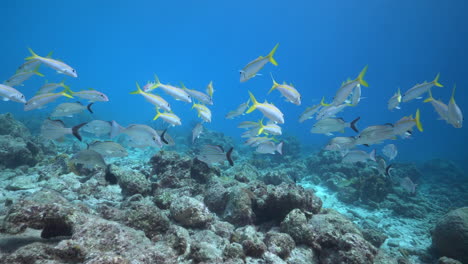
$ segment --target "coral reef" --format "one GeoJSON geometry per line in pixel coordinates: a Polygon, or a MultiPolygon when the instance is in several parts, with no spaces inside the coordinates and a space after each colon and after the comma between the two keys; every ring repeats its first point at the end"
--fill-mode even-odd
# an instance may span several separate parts
{"type": "Polygon", "coordinates": [[[468,262],[468,253],[467,249],[468,241],[468,207],[463,207],[449,212],[448,214],[444,216],[438,221],[432,234],[433,247],[440,256],[444,256],[456,259],[463,263],[468,262]]]}

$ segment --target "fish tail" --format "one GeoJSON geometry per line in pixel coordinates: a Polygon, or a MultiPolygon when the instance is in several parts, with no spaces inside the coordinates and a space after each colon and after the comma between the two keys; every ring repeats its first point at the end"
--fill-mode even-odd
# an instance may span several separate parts
{"type": "Polygon", "coordinates": [[[275,80],[272,74],[273,73],[270,73],[273,83],[273,85],[271,89],[269,90],[268,94],[270,93],[280,85],[275,81],[275,80]]]}
{"type": "Polygon", "coordinates": [[[109,136],[111,137],[109,138],[113,138],[117,136],[125,129],[117,123],[117,122],[113,120],[113,121],[109,122],[111,123],[111,131],[109,136]]]}
{"type": "Polygon", "coordinates": [[[28,49],[31,54],[31,56],[25,58],[25,60],[31,60],[36,59],[41,57],[35,53],[31,48],[28,48],[28,49]]]}
{"type": "Polygon", "coordinates": [[[374,149],[370,152],[369,157],[372,161],[376,161],[376,150],[374,149]]]}
{"type": "Polygon", "coordinates": [[[226,157],[231,167],[232,165],[233,167],[234,163],[232,159],[232,157],[233,147],[232,147],[227,151],[226,156],[226,157]]]}
{"type": "Polygon", "coordinates": [[[163,143],[165,143],[167,145],[170,143],[164,138],[166,137],[164,137],[167,131],[167,127],[162,133],[160,137],[163,143]]]}
{"type": "Polygon", "coordinates": [[[253,103],[253,104],[246,112],[247,114],[252,112],[253,111],[257,108],[258,103],[256,99],[253,94],[249,91],[249,95],[251,100],[253,103]]]}
{"type": "Polygon", "coordinates": [[[281,156],[283,153],[283,144],[285,143],[281,142],[276,146],[276,150],[281,156]]]}
{"type": "Polygon", "coordinates": [[[53,51],[50,51],[47,55],[46,57],[49,58],[51,58],[53,53],[53,51]]]}
{"type": "Polygon", "coordinates": [[[82,138],[80,134],[79,133],[79,129],[88,123],[86,122],[84,123],[82,123],[76,126],[72,127],[72,134],[80,141],[82,141],[82,138]]]}
{"type": "Polygon", "coordinates": [[[157,113],[153,119],[153,120],[157,120],[161,115],[161,111],[160,113],[158,106],[156,109],[157,113]]]}
{"type": "Polygon", "coordinates": [[[431,89],[428,90],[429,96],[429,97],[423,101],[424,103],[431,102],[435,99],[433,98],[432,94],[431,89]]]}
{"type": "Polygon", "coordinates": [[[450,101],[454,103],[455,101],[454,97],[455,95],[456,85],[455,83],[452,91],[452,93],[450,101]]]}
{"type": "Polygon", "coordinates": [[[418,108],[415,115],[415,120],[417,127],[420,132],[423,132],[423,129],[422,124],[420,120],[420,111],[418,108]]]}
{"type": "Polygon", "coordinates": [[[440,73],[438,73],[433,81],[434,85],[438,87],[443,87],[443,85],[438,82],[440,75],[440,73]]]}
{"type": "Polygon", "coordinates": [[[320,103],[321,106],[330,106],[330,104],[326,104],[325,101],[324,103],[325,97],[322,97],[322,99],[320,103]]]}
{"type": "Polygon", "coordinates": [[[275,53],[279,45],[279,44],[278,42],[268,55],[267,58],[268,56],[269,60],[273,65],[278,66],[278,64],[274,58],[273,57],[274,53],[275,53]]]}
{"type": "Polygon", "coordinates": [[[41,64],[37,65],[35,69],[32,71],[37,75],[43,77],[44,77],[44,75],[38,71],[38,70],[40,66],[40,65],[41,64]]]}
{"type": "Polygon", "coordinates": [[[359,81],[360,84],[366,87],[368,87],[368,83],[363,79],[367,71],[368,67],[368,65],[366,65],[363,69],[358,76],[356,80],[359,81]]]}
{"type": "Polygon", "coordinates": [[[155,84],[149,88],[150,90],[158,88],[161,84],[160,80],[159,79],[155,73],[154,77],[155,75],[155,84]]]}
{"type": "Polygon", "coordinates": [[[91,103],[87,105],[87,108],[90,113],[93,114],[93,112],[91,108],[91,107],[94,103],[95,102],[91,102],[91,103]]]}
{"type": "Polygon", "coordinates": [[[357,117],[357,118],[353,120],[350,124],[350,127],[357,133],[359,133],[359,131],[356,126],[356,124],[360,119],[360,117],[357,117]]]}
{"type": "Polygon", "coordinates": [[[64,87],[64,92],[66,92],[70,94],[70,95],[74,95],[72,94],[76,93],[72,91],[69,86],[66,85],[62,86],[64,87]]]}
{"type": "Polygon", "coordinates": [[[64,92],[59,93],[64,96],[72,99],[74,97],[66,92],[68,91],[62,91],[64,92]]]}
{"type": "Polygon", "coordinates": [[[137,81],[136,84],[137,90],[129,93],[132,94],[140,94],[144,92],[142,91],[140,86],[137,81]]]}

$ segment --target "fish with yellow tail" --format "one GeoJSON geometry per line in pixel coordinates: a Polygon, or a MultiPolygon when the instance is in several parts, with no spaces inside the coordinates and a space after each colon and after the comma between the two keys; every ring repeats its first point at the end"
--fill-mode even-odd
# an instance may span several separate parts
{"type": "Polygon", "coordinates": [[[153,120],[157,120],[159,118],[163,119],[166,122],[173,126],[177,126],[181,125],[181,120],[178,116],[171,112],[161,112],[160,113],[159,108],[156,108],[157,113],[153,119],[153,120]]]}
{"type": "Polygon", "coordinates": [[[201,104],[194,103],[192,107],[192,109],[196,109],[198,114],[198,118],[199,116],[203,121],[208,123],[211,122],[212,115],[211,110],[207,107],[205,105],[201,104]]]}
{"type": "Polygon", "coordinates": [[[257,109],[262,112],[264,116],[268,118],[272,121],[280,124],[284,124],[284,114],[275,106],[265,101],[264,103],[259,103],[251,92],[249,90],[249,95],[251,100],[253,104],[246,112],[247,114],[252,112],[256,109],[257,109]]]}
{"type": "Polygon", "coordinates": [[[279,91],[286,99],[286,101],[290,102],[296,105],[300,105],[301,103],[301,96],[299,92],[291,85],[286,84],[285,82],[282,84],[277,83],[273,77],[272,73],[271,75],[272,81],[273,81],[273,85],[269,92],[267,93],[271,93],[275,89],[279,91]]]}
{"type": "Polygon", "coordinates": [[[214,92],[213,81],[209,81],[211,82],[207,85],[206,92],[212,99],[214,92]]]}
{"type": "Polygon", "coordinates": [[[367,71],[368,67],[367,65],[366,65],[359,74],[357,78],[353,80],[349,80],[343,83],[336,93],[331,104],[326,104],[323,106],[338,106],[343,104],[352,92],[357,85],[362,85],[366,87],[368,87],[368,83],[363,79],[367,71]]]}
{"type": "Polygon", "coordinates": [[[448,123],[449,122],[448,117],[448,107],[446,104],[439,100],[434,99],[432,95],[431,89],[428,90],[429,96],[428,98],[424,100],[424,103],[426,103],[430,102],[439,116],[439,119],[444,120],[448,123]]]}
{"type": "Polygon", "coordinates": [[[27,101],[24,105],[24,111],[28,111],[36,109],[40,109],[44,107],[45,107],[45,105],[54,101],[60,97],[64,96],[69,98],[73,98],[72,96],[63,91],[64,92],[54,93],[38,94],[27,101]]]}
{"type": "Polygon", "coordinates": [[[172,111],[168,102],[158,95],[152,93],[146,92],[141,89],[137,81],[136,83],[137,91],[132,92],[129,94],[140,94],[149,102],[157,107],[158,107],[164,110],[165,111],[172,111]]]}
{"type": "Polygon", "coordinates": [[[190,96],[187,92],[180,88],[167,84],[162,84],[156,74],[155,77],[155,81],[154,85],[149,88],[147,92],[157,88],[161,88],[164,92],[171,96],[176,100],[179,100],[184,102],[191,103],[192,101],[190,96]]]}
{"type": "Polygon", "coordinates": [[[448,122],[453,126],[456,128],[461,128],[463,124],[463,115],[461,110],[457,104],[456,103],[454,98],[456,86],[454,85],[451,98],[449,103],[448,106],[448,122]]]}
{"type": "Polygon", "coordinates": [[[256,76],[261,69],[269,62],[276,66],[279,64],[276,61],[273,57],[273,56],[277,49],[279,45],[279,43],[275,45],[275,46],[268,55],[264,57],[262,56],[261,56],[247,64],[240,72],[240,82],[245,82],[250,79],[256,76]]]}
{"type": "Polygon", "coordinates": [[[30,71],[26,71],[18,72],[14,75],[4,82],[4,84],[12,87],[17,86],[21,86],[25,85],[22,83],[27,80],[33,76],[33,75],[37,75],[41,77],[44,77],[44,75],[37,71],[40,65],[39,64],[36,68],[30,71]]]}
{"type": "Polygon", "coordinates": [[[402,97],[402,102],[407,102],[414,99],[419,98],[431,88],[435,86],[439,87],[443,87],[443,85],[438,82],[439,80],[440,74],[441,73],[437,74],[434,80],[430,82],[424,82],[420,84],[417,84],[404,93],[402,97]]]}
{"type": "Polygon", "coordinates": [[[414,119],[412,116],[406,117],[404,117],[398,121],[393,125],[393,134],[396,135],[405,135],[409,130],[410,132],[415,125],[421,133],[423,130],[422,124],[420,120],[420,112],[418,108],[416,112],[414,119]]]}
{"type": "Polygon", "coordinates": [[[31,56],[26,58],[25,60],[30,60],[39,61],[55,70],[59,73],[67,75],[73,77],[77,78],[77,73],[75,69],[74,69],[68,65],[60,61],[47,57],[43,57],[38,55],[30,48],[27,49],[31,52],[31,56]]]}
{"type": "Polygon", "coordinates": [[[394,94],[388,101],[388,110],[399,109],[400,109],[399,105],[401,102],[402,98],[400,88],[398,88],[397,93],[394,94]]]}

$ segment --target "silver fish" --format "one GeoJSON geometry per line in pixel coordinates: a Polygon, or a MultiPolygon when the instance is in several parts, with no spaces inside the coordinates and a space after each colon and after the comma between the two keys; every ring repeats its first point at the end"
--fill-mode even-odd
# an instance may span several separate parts
{"type": "Polygon", "coordinates": [[[186,88],[182,83],[182,89],[188,93],[191,97],[199,101],[204,104],[209,105],[213,105],[213,103],[212,98],[208,95],[202,92],[195,90],[186,88]]]}
{"type": "Polygon", "coordinates": [[[46,83],[41,87],[37,93],[38,94],[50,93],[54,91],[58,88],[62,87],[66,89],[70,89],[70,88],[67,84],[66,86],[63,80],[62,82],[58,83],[46,83]]]}
{"type": "Polygon", "coordinates": [[[39,94],[29,99],[24,105],[24,111],[29,111],[35,109],[40,109],[44,107],[45,105],[54,101],[60,97],[64,96],[69,98],[73,98],[73,97],[65,92],[61,92],[57,93],[53,93],[39,94]]]}
{"type": "Polygon", "coordinates": [[[74,102],[76,103],[62,103],[55,107],[53,111],[50,116],[53,117],[62,117],[67,116],[65,117],[70,117],[76,114],[82,113],[83,111],[87,110],[91,113],[93,113],[91,107],[94,103],[87,104],[89,105],[84,105],[79,102],[74,102]]]}
{"type": "Polygon", "coordinates": [[[333,99],[333,102],[329,105],[334,106],[338,106],[344,103],[345,101],[357,85],[360,84],[366,87],[368,87],[368,86],[367,82],[363,79],[367,71],[368,67],[367,65],[366,65],[355,80],[349,80],[343,83],[336,93],[333,99]]]}
{"type": "Polygon", "coordinates": [[[154,129],[146,125],[138,124],[129,125],[120,132],[129,136],[129,141],[132,146],[143,147],[151,146],[156,147],[162,147],[163,144],[159,135],[154,129]]]}
{"type": "Polygon", "coordinates": [[[76,92],[72,91],[68,88],[65,88],[65,91],[69,92],[71,95],[87,100],[91,102],[97,102],[95,101],[105,102],[109,101],[109,98],[103,93],[93,89],[83,90],[76,92]]]}
{"type": "Polygon", "coordinates": [[[424,82],[420,84],[417,84],[404,93],[402,97],[402,102],[407,102],[414,99],[418,98],[425,93],[431,88],[434,86],[440,87],[444,86],[438,82],[438,81],[440,74],[438,74],[432,82],[424,82]]]}
{"type": "Polygon", "coordinates": [[[439,100],[434,99],[432,95],[431,89],[429,89],[428,94],[429,92],[429,96],[428,98],[424,100],[424,103],[430,102],[439,116],[439,119],[444,120],[448,123],[448,105],[439,100]]]}
{"type": "Polygon", "coordinates": [[[41,127],[41,131],[40,133],[43,138],[53,140],[59,139],[65,136],[66,135],[70,134],[74,135],[77,139],[81,141],[83,139],[82,138],[79,132],[80,128],[87,124],[83,123],[73,127],[69,128],[65,127],[65,124],[60,120],[56,120],[46,119],[43,123],[41,127]]]}
{"type": "Polygon", "coordinates": [[[82,166],[85,168],[91,169],[98,168],[104,169],[108,168],[101,154],[95,151],[90,149],[85,149],[87,150],[82,150],[74,155],[70,160],[71,163],[84,165],[82,166]]]}
{"type": "Polygon", "coordinates": [[[391,160],[395,159],[398,153],[398,151],[395,145],[393,144],[386,144],[382,149],[382,153],[391,160]]]}
{"type": "Polygon", "coordinates": [[[137,87],[137,91],[132,92],[129,94],[140,94],[149,102],[157,107],[162,109],[165,111],[170,112],[171,110],[170,104],[168,102],[158,95],[147,92],[141,89],[137,81],[136,85],[137,87]]]}
{"type": "Polygon", "coordinates": [[[312,133],[323,134],[330,136],[332,135],[332,132],[340,131],[343,133],[345,128],[347,127],[351,127],[357,134],[359,131],[356,126],[357,121],[359,121],[360,117],[358,117],[351,122],[349,123],[345,122],[342,118],[328,118],[319,120],[316,124],[314,124],[310,132],[312,133]]]}
{"type": "Polygon", "coordinates": [[[418,108],[414,119],[413,120],[412,116],[408,117],[404,117],[397,122],[393,125],[394,135],[404,135],[408,132],[406,131],[411,131],[414,126],[418,126],[417,127],[420,132],[423,132],[423,128],[421,123],[420,120],[420,112],[418,108]]]}
{"type": "Polygon", "coordinates": [[[282,154],[283,142],[280,142],[280,143],[276,145],[275,143],[271,141],[266,141],[268,142],[264,142],[258,145],[255,151],[258,153],[263,154],[275,154],[275,152],[278,152],[281,156],[282,154]]]}
{"type": "Polygon", "coordinates": [[[390,139],[395,138],[394,129],[393,125],[391,124],[386,124],[384,125],[371,126],[361,131],[361,133],[357,136],[356,141],[355,140],[356,145],[369,145],[378,144],[386,140],[390,139]]]}
{"type": "Polygon", "coordinates": [[[193,129],[192,132],[192,144],[194,143],[196,139],[198,139],[203,131],[203,127],[202,123],[197,123],[193,129]]]}
{"type": "Polygon", "coordinates": [[[89,144],[88,145],[88,149],[96,151],[104,157],[124,157],[128,155],[128,153],[125,148],[120,145],[119,143],[111,141],[95,141],[89,144]]]}
{"type": "Polygon", "coordinates": [[[396,108],[396,109],[400,109],[399,105],[402,99],[401,93],[399,87],[397,93],[394,94],[388,101],[388,110],[392,110],[396,108]]]}
{"type": "Polygon", "coordinates": [[[9,100],[20,103],[26,103],[26,99],[24,95],[20,92],[14,88],[6,85],[0,84],[0,97],[3,97],[3,101],[9,101],[9,100]]]}
{"type": "Polygon", "coordinates": [[[322,103],[321,103],[323,107],[318,112],[316,116],[316,120],[319,120],[335,116],[337,113],[341,112],[344,108],[348,106],[352,106],[351,104],[347,104],[345,103],[337,106],[331,105],[327,105],[323,103],[324,98],[323,100],[322,98],[322,103]]]}
{"type": "Polygon", "coordinates": [[[213,164],[214,163],[223,163],[227,160],[232,167],[234,163],[231,156],[233,150],[232,146],[226,153],[224,150],[222,146],[216,145],[204,145],[201,149],[199,154],[195,157],[199,160],[209,165],[213,164]]]}
{"type": "Polygon", "coordinates": [[[367,152],[360,150],[354,150],[350,151],[343,157],[342,162],[344,163],[348,163],[365,162],[368,160],[376,161],[375,160],[375,149],[368,153],[367,152]]]}
{"type": "Polygon", "coordinates": [[[301,123],[308,119],[312,119],[314,114],[318,112],[322,106],[321,104],[318,104],[311,107],[306,108],[304,112],[303,112],[299,118],[299,122],[301,122],[301,123]]]}
{"type": "Polygon", "coordinates": [[[273,81],[273,85],[269,92],[267,93],[271,93],[275,89],[279,91],[287,100],[287,101],[292,103],[296,105],[300,105],[301,103],[301,96],[299,92],[291,85],[289,85],[285,83],[281,84],[277,83],[273,77],[272,73],[271,75],[272,81],[273,81]]]}
{"type": "Polygon", "coordinates": [[[170,85],[166,84],[162,84],[156,75],[155,76],[155,83],[154,85],[150,87],[149,91],[154,90],[152,89],[160,88],[166,93],[171,96],[176,100],[179,100],[184,102],[191,103],[192,101],[190,96],[187,92],[180,88],[170,85]]]}
{"type": "Polygon", "coordinates": [[[35,70],[31,71],[19,72],[14,75],[4,82],[4,84],[12,87],[22,85],[22,83],[30,78],[35,75],[37,75],[43,77],[44,77],[44,75],[38,72],[36,68],[35,70]]]}
{"type": "Polygon", "coordinates": [[[54,69],[59,73],[65,74],[72,77],[77,77],[77,73],[75,69],[74,69],[68,65],[60,61],[52,59],[53,58],[44,57],[38,56],[40,55],[35,54],[33,50],[29,48],[29,50],[32,56],[26,58],[26,60],[38,60],[42,63],[54,69]]]}
{"type": "Polygon", "coordinates": [[[270,61],[273,65],[277,66],[278,64],[273,57],[273,56],[277,49],[279,45],[279,43],[275,45],[275,46],[267,56],[263,57],[261,56],[247,64],[240,72],[240,82],[244,82],[256,76],[259,71],[270,61]]]}
{"type": "Polygon", "coordinates": [[[263,103],[259,103],[255,98],[253,94],[249,91],[250,98],[253,103],[253,104],[246,112],[247,114],[250,113],[256,109],[257,109],[262,112],[264,116],[270,119],[270,120],[280,124],[284,124],[284,115],[277,107],[272,104],[265,102],[263,103]]]}
{"type": "Polygon", "coordinates": [[[457,128],[461,128],[463,124],[463,115],[461,110],[457,104],[456,103],[454,98],[456,86],[454,86],[449,104],[448,105],[448,122],[453,125],[453,127],[457,128]]]}
{"type": "Polygon", "coordinates": [[[109,121],[97,120],[93,120],[86,124],[82,129],[82,130],[86,132],[91,133],[99,137],[102,135],[106,135],[104,134],[110,135],[112,127],[112,123],[109,121]]]}
{"type": "Polygon", "coordinates": [[[324,149],[330,151],[342,151],[351,149],[355,147],[356,143],[356,138],[354,137],[335,137],[330,140],[327,144],[324,149]]]}
{"type": "Polygon", "coordinates": [[[240,105],[234,110],[227,113],[225,117],[227,119],[231,119],[244,114],[245,110],[249,107],[250,99],[247,102],[243,103],[240,105]]]}

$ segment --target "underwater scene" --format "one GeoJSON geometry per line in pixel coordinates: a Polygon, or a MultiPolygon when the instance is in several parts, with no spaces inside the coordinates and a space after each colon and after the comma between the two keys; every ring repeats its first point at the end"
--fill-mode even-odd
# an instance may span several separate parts
{"type": "Polygon", "coordinates": [[[468,139],[463,114],[468,112],[468,5],[463,1],[414,0],[242,1],[92,1],[1,1],[2,62],[0,68],[0,256],[1,264],[171,264],[220,263],[239,264],[357,264],[468,263],[468,139]]]}

